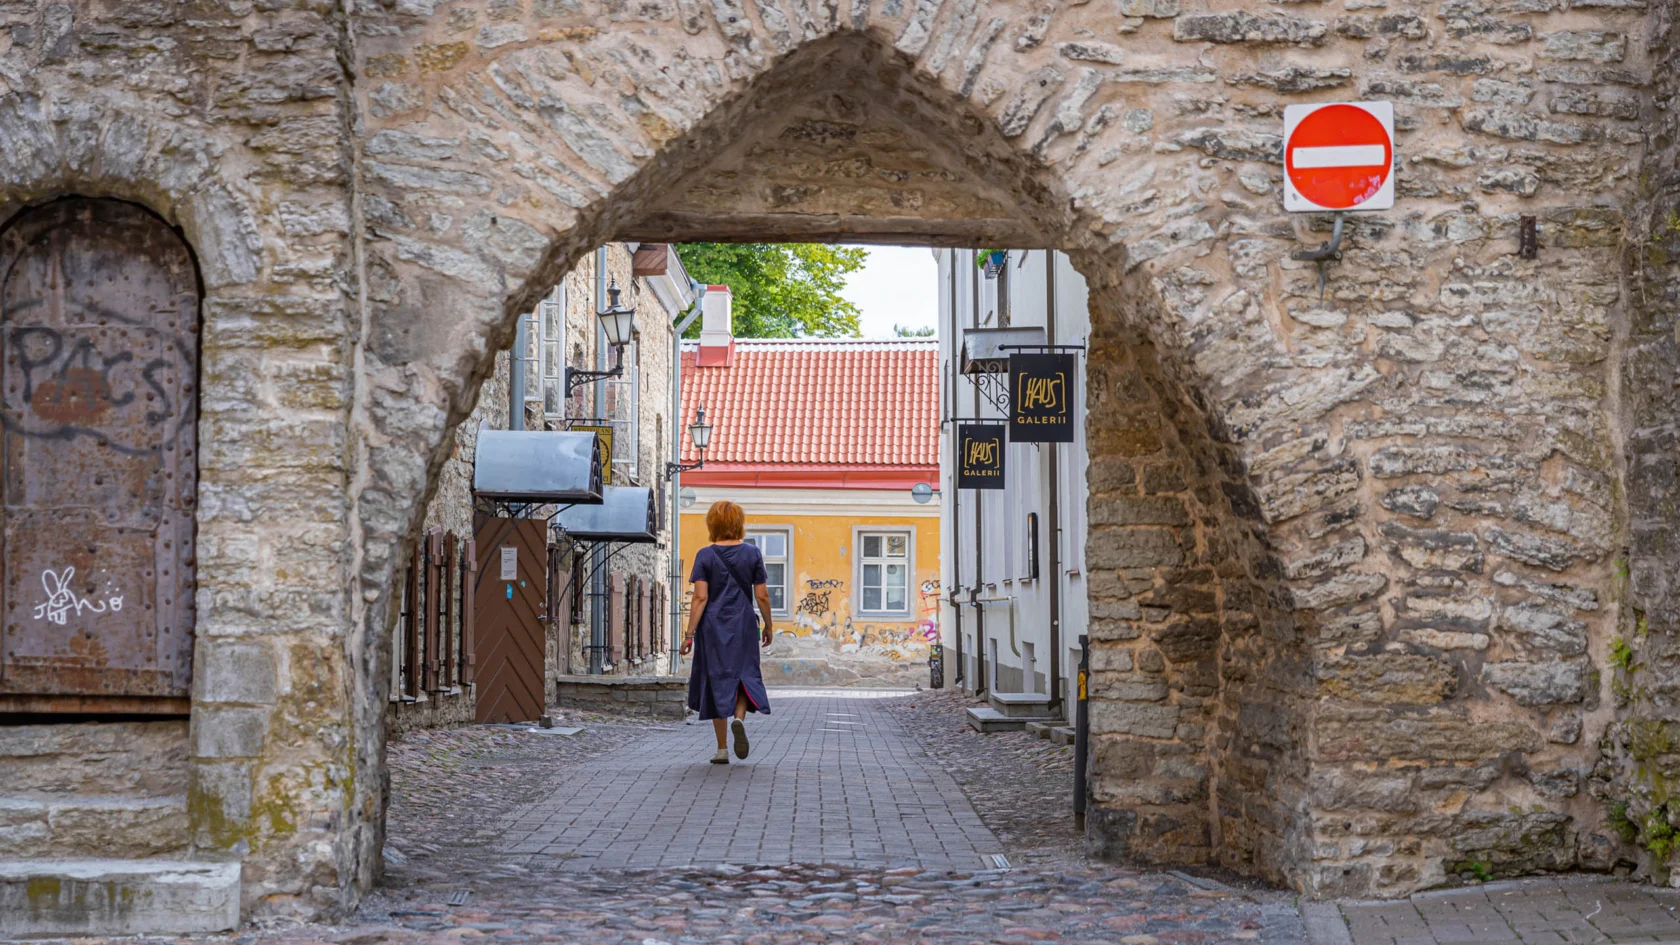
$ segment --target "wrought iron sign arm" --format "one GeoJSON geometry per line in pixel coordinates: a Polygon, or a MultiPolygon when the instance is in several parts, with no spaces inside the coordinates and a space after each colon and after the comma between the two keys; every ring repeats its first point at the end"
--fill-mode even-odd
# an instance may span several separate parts
{"type": "Polygon", "coordinates": [[[584,371],[567,366],[565,370],[565,385],[566,395],[568,400],[578,387],[597,380],[622,376],[624,373],[623,346],[614,346],[614,364],[611,369],[600,371],[584,371]]]}

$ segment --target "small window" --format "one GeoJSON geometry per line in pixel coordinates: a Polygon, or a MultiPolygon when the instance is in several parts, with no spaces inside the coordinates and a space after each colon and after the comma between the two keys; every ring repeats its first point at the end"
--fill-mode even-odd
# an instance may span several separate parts
{"type": "Polygon", "coordinates": [[[1039,516],[1037,512],[1027,513],[1026,542],[1026,569],[1023,577],[1027,580],[1036,580],[1039,576],[1039,516]]]}
{"type": "Polygon", "coordinates": [[[528,368],[527,399],[534,399],[530,377],[537,376],[544,417],[548,419],[565,419],[564,385],[564,365],[563,361],[566,294],[564,281],[539,303],[533,328],[529,336],[535,343],[536,367],[534,371],[528,368]]]}
{"type": "Polygon", "coordinates": [[[773,614],[783,616],[788,614],[788,597],[789,533],[784,530],[758,530],[747,532],[744,540],[758,548],[764,560],[767,577],[767,585],[773,614]]]}
{"type": "Polygon", "coordinates": [[[859,594],[858,609],[861,614],[888,616],[909,616],[909,601],[910,535],[906,532],[864,532],[859,534],[858,577],[857,585],[859,594]]]}

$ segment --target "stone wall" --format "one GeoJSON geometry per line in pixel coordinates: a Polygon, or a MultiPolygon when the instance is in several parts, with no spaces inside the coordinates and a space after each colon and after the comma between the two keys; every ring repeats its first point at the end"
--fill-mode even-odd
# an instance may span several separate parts
{"type": "MultiPolygon", "coordinates": [[[[1652,75],[1650,104],[1642,110],[1648,144],[1640,174],[1641,191],[1624,238],[1632,300],[1621,348],[1619,437],[1628,518],[1625,544],[1619,545],[1605,604],[1619,608],[1603,672],[1617,721],[1601,734],[1589,729],[1583,738],[1596,739],[1600,758],[1585,788],[1603,804],[1604,819],[1617,843],[1607,841],[1595,852],[1601,864],[1619,859],[1671,885],[1675,882],[1675,827],[1680,824],[1680,804],[1674,801],[1680,773],[1673,749],[1680,741],[1680,639],[1680,534],[1675,533],[1680,487],[1676,466],[1677,365],[1680,361],[1680,331],[1674,318],[1680,301],[1680,119],[1673,108],[1680,80],[1667,68],[1652,75]]],[[[1680,10],[1672,1],[1653,4],[1645,54],[1654,62],[1673,62],[1680,53],[1680,10]]]]}
{"type": "Polygon", "coordinates": [[[1147,770],[1099,758],[1094,839],[1102,848],[1170,862],[1212,855],[1315,894],[1397,894],[1467,873],[1601,866],[1632,850],[1605,820],[1621,801],[1650,848],[1666,822],[1672,451],[1672,75],[1651,73],[1672,57],[1669,2],[1358,0],[1265,7],[1205,0],[1071,4],[948,0],[669,0],[372,0],[352,5],[205,0],[184,3],[3,0],[0,14],[0,218],[61,193],[107,194],[141,202],[183,230],[204,275],[196,655],[188,808],[193,852],[242,859],[248,916],[348,908],[379,873],[392,580],[512,323],[594,246],[616,239],[842,237],[1065,248],[1091,284],[1094,320],[1092,459],[1119,455],[1090,511],[1093,632],[1105,633],[1101,738],[1134,745],[1147,770]],[[1399,205],[1356,220],[1321,301],[1313,269],[1287,256],[1324,238],[1329,221],[1279,211],[1281,105],[1360,96],[1397,103],[1399,205]],[[1516,253],[1527,217],[1539,236],[1533,259],[1516,253]]]}

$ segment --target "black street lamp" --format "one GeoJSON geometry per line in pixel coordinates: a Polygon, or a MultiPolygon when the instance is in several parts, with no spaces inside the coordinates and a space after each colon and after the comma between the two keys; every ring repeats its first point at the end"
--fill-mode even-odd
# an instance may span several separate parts
{"type": "Polygon", "coordinates": [[[620,300],[621,292],[614,277],[608,290],[609,304],[607,308],[596,313],[608,344],[614,352],[614,364],[611,369],[603,371],[587,371],[575,369],[569,366],[565,369],[565,387],[568,400],[578,386],[599,379],[622,376],[624,372],[623,351],[633,336],[635,310],[622,304],[620,300]]]}
{"type": "Polygon", "coordinates": [[[675,462],[666,462],[666,478],[670,478],[678,473],[698,469],[704,465],[704,455],[709,445],[713,429],[712,424],[706,422],[704,406],[697,408],[694,422],[689,425],[688,430],[692,443],[700,455],[699,461],[691,464],[683,464],[675,462]]]}

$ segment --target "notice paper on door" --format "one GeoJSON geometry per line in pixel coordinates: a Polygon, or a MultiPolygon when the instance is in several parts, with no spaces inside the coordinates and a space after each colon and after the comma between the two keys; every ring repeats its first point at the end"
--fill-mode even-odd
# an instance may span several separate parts
{"type": "Polygon", "coordinates": [[[500,579],[506,581],[517,579],[517,548],[513,546],[502,546],[500,550],[500,579]]]}

